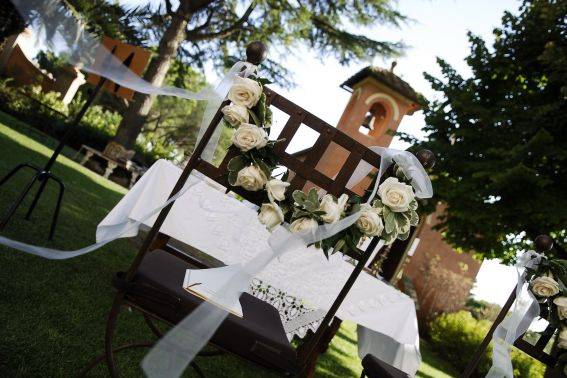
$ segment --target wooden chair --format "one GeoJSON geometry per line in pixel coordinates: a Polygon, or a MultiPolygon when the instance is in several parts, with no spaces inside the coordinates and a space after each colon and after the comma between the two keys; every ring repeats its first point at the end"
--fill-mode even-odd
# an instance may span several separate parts
{"type": "MultiPolygon", "coordinates": [[[[553,326],[549,325],[542,333],[536,344],[532,344],[525,340],[522,336],[515,341],[514,346],[552,369],[556,365],[557,359],[554,352],[550,354],[544,350],[551,339],[557,330],[553,326]]],[[[463,378],[467,378],[473,376],[477,367],[487,348],[498,325],[503,321],[514,302],[516,298],[516,290],[514,288],[507,301],[493,323],[489,331],[476,351],[462,375],[463,378]]],[[[536,252],[543,253],[549,251],[553,248],[553,241],[548,235],[540,235],[534,241],[536,252]]],[[[564,376],[560,373],[557,375],[549,369],[545,377],[564,376]]]]}
{"type": "Polygon", "coordinates": [[[408,374],[400,370],[385,363],[374,356],[368,353],[362,360],[363,372],[362,370],[361,378],[366,378],[364,377],[373,378],[411,378],[408,374]]]}
{"type": "MultiPolygon", "coordinates": [[[[105,357],[111,376],[116,377],[118,373],[114,359],[115,352],[130,348],[148,346],[152,343],[132,344],[116,348],[112,343],[118,315],[122,306],[128,306],[141,312],[150,328],[157,337],[162,336],[153,321],[158,320],[171,325],[176,324],[200,304],[202,300],[185,291],[181,286],[186,269],[206,266],[182,251],[169,245],[169,237],[158,231],[171,210],[172,204],[161,211],[128,271],[115,276],[113,284],[118,290],[108,318],[105,341],[105,357]]],[[[294,173],[289,190],[300,189],[309,181],[337,197],[344,193],[353,194],[345,185],[360,161],[364,160],[378,168],[380,164],[380,156],[340,131],[270,89],[264,88],[268,104],[291,116],[278,137],[285,140],[277,144],[275,151],[281,163],[294,173]],[[338,144],[350,152],[348,159],[334,180],[315,170],[316,165],[331,142],[338,144]],[[302,123],[320,134],[306,161],[301,161],[285,151],[302,123]]],[[[365,265],[371,251],[377,246],[378,238],[374,238],[366,250],[353,256],[358,262],[316,332],[296,350],[288,342],[277,309],[245,292],[240,299],[243,312],[243,318],[229,314],[209,343],[220,352],[201,352],[200,356],[209,356],[227,352],[249,361],[287,375],[299,375],[306,376],[311,368],[314,354],[318,353],[318,345],[341,304],[365,265]]],[[[219,108],[182,173],[171,194],[175,195],[184,185],[192,171],[198,171],[254,203],[260,205],[258,194],[230,186],[227,181],[227,163],[237,152],[231,149],[218,168],[201,159],[201,155],[214,130],[222,119],[221,109],[227,102],[219,108]]],[[[262,60],[264,46],[252,43],[247,50],[248,61],[257,64],[262,60]]],[[[201,374],[194,361],[191,365],[201,374]]],[[[93,364],[103,360],[99,357],[93,364]]]]}

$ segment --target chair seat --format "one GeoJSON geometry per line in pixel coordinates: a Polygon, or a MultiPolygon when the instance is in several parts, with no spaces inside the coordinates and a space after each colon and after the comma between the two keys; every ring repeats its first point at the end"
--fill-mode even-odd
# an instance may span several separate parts
{"type": "MultiPolygon", "coordinates": [[[[230,313],[211,339],[211,343],[220,348],[267,367],[292,373],[297,370],[296,352],[287,339],[278,311],[271,305],[245,292],[240,299],[243,314],[242,318],[230,313]]],[[[194,268],[183,260],[167,252],[160,250],[154,250],[146,255],[139,268],[134,278],[133,283],[136,290],[127,290],[126,298],[136,306],[172,324],[176,324],[180,321],[199,305],[203,300],[187,292],[182,286],[186,270],[194,268]],[[144,292],[144,288],[151,289],[144,292]]]]}
{"type": "Polygon", "coordinates": [[[410,376],[406,373],[380,360],[371,354],[367,354],[362,360],[362,364],[365,374],[370,378],[409,378],[410,376]]]}

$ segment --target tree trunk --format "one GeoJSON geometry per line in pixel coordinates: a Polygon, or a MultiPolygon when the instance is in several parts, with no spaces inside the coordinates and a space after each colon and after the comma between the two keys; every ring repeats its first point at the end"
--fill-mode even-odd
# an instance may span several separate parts
{"type": "MultiPolygon", "coordinates": [[[[184,39],[189,18],[192,13],[188,5],[189,1],[181,1],[179,8],[172,17],[171,23],[165,32],[159,43],[157,51],[157,55],[151,62],[143,77],[149,82],[157,86],[161,86],[169,69],[172,61],[176,55],[178,47],[184,39]]],[[[142,129],[156,96],[136,92],[130,105],[119,125],[114,141],[129,149],[134,147],[136,140],[142,129]]]]}

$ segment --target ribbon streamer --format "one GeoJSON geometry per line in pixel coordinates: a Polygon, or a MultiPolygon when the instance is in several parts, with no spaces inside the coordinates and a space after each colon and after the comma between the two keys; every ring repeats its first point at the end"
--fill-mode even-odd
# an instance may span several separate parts
{"type": "MultiPolygon", "coordinates": [[[[61,0],[11,0],[17,10],[32,30],[36,46],[40,48],[48,48],[72,65],[86,72],[97,75],[137,92],[152,95],[172,96],[190,100],[207,101],[197,140],[197,144],[221,103],[226,97],[236,75],[247,77],[257,74],[257,66],[250,63],[241,61],[234,64],[219,83],[215,87],[209,86],[200,91],[194,92],[181,88],[169,86],[157,86],[143,79],[134,73],[127,67],[102,44],[97,36],[89,33],[77,15],[72,13],[61,0]]],[[[206,160],[211,162],[222,130],[218,129],[211,138],[202,156],[206,160]]]]}
{"type": "Polygon", "coordinates": [[[492,339],[493,343],[493,363],[489,371],[486,376],[488,378],[513,378],[513,368],[511,360],[510,351],[515,341],[525,333],[535,318],[539,316],[540,310],[538,301],[528,288],[528,284],[525,280],[525,274],[520,271],[526,268],[536,268],[543,256],[533,251],[528,251],[523,254],[515,265],[517,270],[518,278],[516,288],[516,298],[513,311],[511,315],[503,320],[494,331],[492,339]]]}

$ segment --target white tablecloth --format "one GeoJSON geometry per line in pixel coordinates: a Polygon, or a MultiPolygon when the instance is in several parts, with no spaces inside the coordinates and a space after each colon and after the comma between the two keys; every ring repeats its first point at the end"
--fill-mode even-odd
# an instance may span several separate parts
{"type": "MultiPolygon", "coordinates": [[[[268,230],[258,222],[255,207],[226,195],[217,185],[192,176],[190,180],[196,184],[183,196],[177,200],[161,229],[163,233],[194,247],[227,264],[245,263],[267,247],[268,230]]],[[[369,352],[412,375],[417,371],[420,363],[418,330],[414,303],[410,298],[372,276],[362,272],[337,313],[338,318],[351,320],[359,324],[359,354],[361,358],[369,352]]],[[[291,295],[304,299],[312,308],[327,309],[354,268],[337,253],[327,260],[319,249],[311,248],[290,252],[270,264],[257,278],[291,295]]],[[[118,226],[128,220],[140,220],[147,213],[165,202],[182,170],[167,161],[157,161],[97,227],[97,241],[118,236],[122,229],[118,226]]],[[[143,222],[150,227],[158,215],[143,222]]],[[[133,231],[125,236],[133,236],[137,233],[133,231]]]]}

